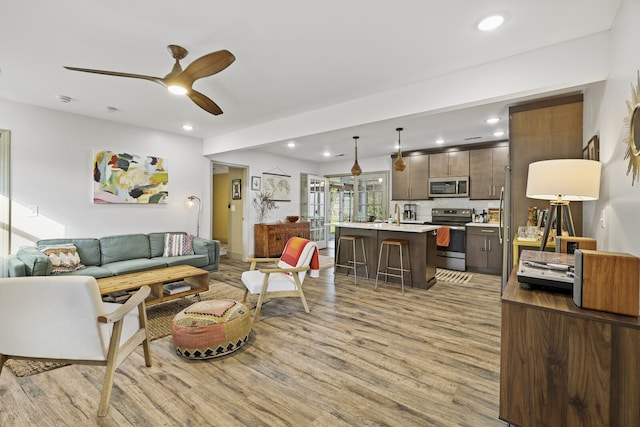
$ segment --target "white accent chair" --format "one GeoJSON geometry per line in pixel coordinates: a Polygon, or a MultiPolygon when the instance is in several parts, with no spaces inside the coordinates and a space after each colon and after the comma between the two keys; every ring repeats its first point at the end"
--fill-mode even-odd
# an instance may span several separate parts
{"type": "Polygon", "coordinates": [[[98,417],[105,417],[108,411],[115,370],[126,357],[142,343],[146,367],[151,365],[150,347],[146,327],[147,320],[144,301],[150,293],[150,287],[144,286],[124,304],[107,303],[102,301],[96,279],[88,276],[34,276],[16,278],[0,279],[0,374],[5,362],[10,358],[62,362],[72,364],[104,365],[106,370],[98,412],[98,417]]]}
{"type": "MultiPolygon", "coordinates": [[[[251,263],[250,270],[242,273],[241,279],[246,289],[245,290],[242,302],[246,302],[248,294],[259,295],[253,319],[255,323],[258,319],[265,298],[300,297],[306,313],[310,313],[302,286],[310,266],[314,253],[317,253],[317,245],[311,241],[307,241],[295,265],[288,264],[280,258],[248,258],[251,263]],[[256,270],[256,263],[276,263],[276,268],[261,268],[256,270]]],[[[285,251],[293,239],[300,239],[295,237],[290,239],[285,247],[285,251]]]]}

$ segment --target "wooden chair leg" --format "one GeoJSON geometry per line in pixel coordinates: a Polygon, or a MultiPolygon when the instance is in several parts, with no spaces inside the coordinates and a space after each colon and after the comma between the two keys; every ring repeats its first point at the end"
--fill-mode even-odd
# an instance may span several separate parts
{"type": "Polygon", "coordinates": [[[3,367],[8,358],[7,357],[6,355],[2,354],[0,354],[0,375],[3,367]]]}
{"type": "Polygon", "coordinates": [[[299,278],[295,272],[294,275],[294,280],[296,284],[297,291],[303,304],[306,313],[310,312],[305,296],[302,289],[302,285],[300,282],[299,278]]]}
{"type": "Polygon", "coordinates": [[[147,326],[147,321],[146,308],[144,302],[138,306],[138,310],[140,327],[145,330],[146,339],[142,342],[143,348],[143,352],[146,366],[149,367],[152,365],[151,356],[150,341],[147,326]]]}
{"type": "Polygon", "coordinates": [[[118,361],[118,352],[124,320],[119,320],[113,324],[107,359],[106,369],[98,412],[98,417],[105,417],[108,412],[114,377],[118,361]]]}
{"type": "Polygon", "coordinates": [[[270,273],[266,273],[264,278],[263,281],[263,286],[260,293],[256,307],[253,320],[254,323],[258,321],[260,312],[265,296],[267,293],[269,277],[270,277],[270,273]]]}
{"type": "Polygon", "coordinates": [[[248,293],[248,289],[245,289],[242,300],[241,302],[244,303],[246,302],[249,291],[248,293]]]}

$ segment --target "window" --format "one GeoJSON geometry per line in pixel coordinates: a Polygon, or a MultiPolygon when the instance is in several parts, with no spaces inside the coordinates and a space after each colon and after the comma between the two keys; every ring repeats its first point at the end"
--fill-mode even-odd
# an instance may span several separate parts
{"type": "Polygon", "coordinates": [[[388,172],[367,173],[356,177],[349,175],[329,177],[330,195],[330,222],[366,222],[371,219],[384,220],[388,215],[388,172]]]}

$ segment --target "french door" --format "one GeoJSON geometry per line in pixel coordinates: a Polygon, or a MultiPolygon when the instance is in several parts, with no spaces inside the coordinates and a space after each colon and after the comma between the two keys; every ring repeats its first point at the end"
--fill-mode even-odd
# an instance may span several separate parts
{"type": "Polygon", "coordinates": [[[327,236],[326,221],[327,203],[326,205],[328,184],[326,178],[312,175],[302,176],[301,212],[301,220],[310,222],[310,239],[316,243],[319,249],[323,249],[327,247],[327,236]]]}

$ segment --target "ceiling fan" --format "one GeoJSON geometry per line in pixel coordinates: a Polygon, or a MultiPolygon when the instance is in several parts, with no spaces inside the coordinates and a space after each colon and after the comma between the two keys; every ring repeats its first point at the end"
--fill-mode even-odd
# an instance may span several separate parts
{"type": "Polygon", "coordinates": [[[77,71],[108,75],[141,79],[152,81],[160,84],[165,87],[174,94],[187,95],[193,102],[206,111],[214,115],[222,114],[222,111],[218,105],[208,97],[201,93],[192,89],[192,85],[196,80],[213,75],[223,70],[235,61],[235,56],[227,50],[221,50],[207,54],[195,60],[183,70],[179,61],[187,56],[188,52],[185,48],[177,45],[170,45],[167,47],[175,61],[172,70],[164,78],[151,76],[118,72],[63,66],[67,69],[77,71]]]}

